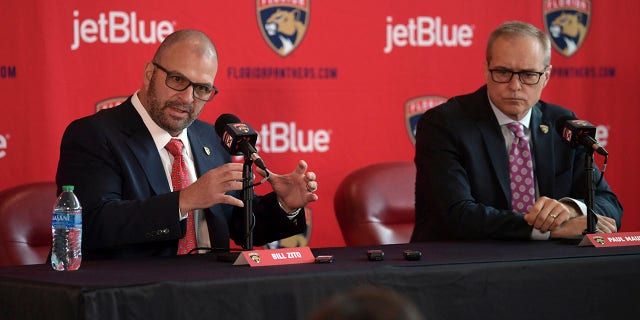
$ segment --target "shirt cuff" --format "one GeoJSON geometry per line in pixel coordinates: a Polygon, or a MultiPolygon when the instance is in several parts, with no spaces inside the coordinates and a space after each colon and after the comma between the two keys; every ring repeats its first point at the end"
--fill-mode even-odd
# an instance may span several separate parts
{"type": "Polygon", "coordinates": [[[289,219],[290,220],[294,220],[301,210],[301,208],[298,208],[290,212],[287,212],[284,207],[280,201],[278,201],[278,204],[280,208],[284,211],[289,219]]]}
{"type": "Polygon", "coordinates": [[[294,220],[300,212],[301,212],[302,208],[298,208],[290,213],[287,213],[287,216],[289,220],[294,220]]]}
{"type": "Polygon", "coordinates": [[[544,233],[540,232],[540,230],[533,228],[531,234],[531,239],[534,240],[549,240],[550,238],[550,231],[548,231],[544,233]]]}
{"type": "Polygon", "coordinates": [[[180,208],[179,210],[179,221],[181,221],[185,219],[187,219],[188,215],[188,213],[184,215],[182,214],[180,208]]]}
{"type": "Polygon", "coordinates": [[[582,215],[586,215],[587,211],[587,207],[586,204],[580,201],[567,197],[565,197],[561,199],[558,201],[566,203],[569,202],[573,203],[578,206],[582,215]]]}

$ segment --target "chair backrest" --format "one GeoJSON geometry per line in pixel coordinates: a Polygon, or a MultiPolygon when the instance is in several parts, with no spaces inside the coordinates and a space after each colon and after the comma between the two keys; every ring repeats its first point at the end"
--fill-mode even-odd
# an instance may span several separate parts
{"type": "Polygon", "coordinates": [[[346,244],[348,246],[405,243],[409,242],[415,222],[415,180],[416,170],[413,162],[388,162],[373,164],[356,170],[345,177],[338,187],[334,199],[334,210],[346,244]]]}
{"type": "Polygon", "coordinates": [[[55,182],[36,182],[17,186],[0,191],[0,266],[7,265],[39,264],[45,263],[52,244],[51,223],[52,211],[56,196],[57,188],[55,182]]]}

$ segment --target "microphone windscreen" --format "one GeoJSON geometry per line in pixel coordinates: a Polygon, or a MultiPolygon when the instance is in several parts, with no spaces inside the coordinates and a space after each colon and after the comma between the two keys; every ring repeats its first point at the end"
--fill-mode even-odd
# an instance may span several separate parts
{"type": "Polygon", "coordinates": [[[563,136],[563,131],[566,125],[566,122],[572,120],[577,120],[577,118],[570,116],[560,116],[556,121],[555,126],[557,133],[563,136]]]}
{"type": "Polygon", "coordinates": [[[220,137],[222,137],[226,129],[227,124],[236,123],[240,123],[241,121],[238,117],[232,114],[223,114],[218,117],[218,118],[215,123],[215,129],[217,133],[220,137]]]}

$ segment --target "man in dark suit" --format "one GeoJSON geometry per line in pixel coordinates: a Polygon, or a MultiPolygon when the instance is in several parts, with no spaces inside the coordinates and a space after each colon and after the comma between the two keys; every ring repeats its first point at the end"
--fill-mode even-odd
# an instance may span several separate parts
{"type": "MultiPolygon", "coordinates": [[[[218,66],[217,53],[214,45],[204,33],[193,30],[182,30],[169,35],[159,47],[152,61],[145,64],[143,86],[121,105],[72,122],[65,131],[62,141],[56,179],[59,189],[63,185],[72,184],[83,207],[83,259],[176,255],[179,241],[185,237],[188,219],[192,218],[198,247],[229,249],[231,237],[238,245],[245,244],[243,201],[239,199],[243,175],[243,163],[231,163],[231,157],[221,144],[220,139],[213,126],[197,119],[206,102],[211,100],[218,91],[213,85],[218,66]],[[165,147],[170,140],[180,139],[187,177],[193,183],[181,190],[173,190],[171,175],[175,157],[165,147]]],[[[303,232],[306,227],[304,208],[308,203],[317,200],[315,174],[307,171],[307,164],[301,160],[294,171],[285,175],[271,173],[269,181],[274,191],[253,200],[255,223],[253,229],[254,245],[260,245],[303,232]]]]}
{"type": "MultiPolygon", "coordinates": [[[[417,168],[416,183],[416,222],[411,242],[453,239],[539,239],[579,237],[587,227],[585,199],[586,195],[585,152],[583,148],[573,149],[564,143],[556,132],[556,120],[563,116],[576,116],[571,110],[539,100],[542,91],[549,81],[551,52],[549,38],[541,31],[528,23],[508,22],[495,29],[489,37],[486,53],[485,86],[473,93],[452,98],[442,105],[425,112],[417,125],[415,163],[417,168]],[[533,196],[528,210],[513,209],[511,188],[509,156],[511,143],[516,137],[508,128],[510,122],[520,122],[531,149],[533,178],[528,190],[533,196]]],[[[615,232],[620,226],[622,206],[603,179],[595,191],[594,211],[598,214],[597,229],[602,232],[615,232]]],[[[596,181],[601,173],[596,171],[596,181]]]]}

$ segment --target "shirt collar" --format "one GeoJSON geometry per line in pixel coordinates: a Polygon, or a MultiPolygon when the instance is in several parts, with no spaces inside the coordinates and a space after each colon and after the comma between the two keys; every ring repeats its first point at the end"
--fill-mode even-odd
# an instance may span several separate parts
{"type": "MultiPolygon", "coordinates": [[[[135,109],[141,117],[146,127],[150,133],[153,139],[156,146],[157,150],[163,150],[166,145],[173,137],[165,130],[160,127],[150,116],[148,112],[142,104],[138,96],[139,90],[132,95],[131,101],[135,109]]],[[[182,141],[187,154],[188,155],[191,150],[187,133],[187,127],[175,138],[179,138],[182,141]]]]}
{"type": "MultiPolygon", "coordinates": [[[[495,106],[489,97],[489,101],[492,109],[496,118],[501,126],[503,126],[509,123],[514,122],[514,120],[510,118],[495,106]]],[[[519,121],[524,127],[528,129],[530,125],[530,121],[532,112],[532,108],[530,108],[525,116],[519,121]]]]}

